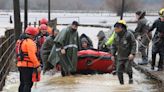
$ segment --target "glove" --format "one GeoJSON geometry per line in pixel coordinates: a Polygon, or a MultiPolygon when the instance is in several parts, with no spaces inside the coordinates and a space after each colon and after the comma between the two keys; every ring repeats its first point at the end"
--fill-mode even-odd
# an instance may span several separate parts
{"type": "Polygon", "coordinates": [[[61,49],[61,53],[63,54],[67,54],[66,53],[65,49],[61,49]]]}
{"type": "Polygon", "coordinates": [[[132,54],[130,54],[128,58],[129,58],[130,61],[134,59],[134,55],[132,54]]]}

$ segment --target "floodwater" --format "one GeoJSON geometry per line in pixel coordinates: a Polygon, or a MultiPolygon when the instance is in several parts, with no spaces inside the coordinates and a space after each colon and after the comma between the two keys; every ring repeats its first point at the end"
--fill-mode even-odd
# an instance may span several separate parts
{"type": "MultiPolygon", "coordinates": [[[[60,73],[57,73],[54,75],[53,76],[47,75],[42,76],[42,81],[36,84],[36,82],[34,85],[32,89],[32,92],[159,92],[158,89],[157,83],[155,81],[148,79],[145,75],[134,69],[133,68],[134,74],[134,84],[130,85],[128,83],[128,77],[125,73],[124,77],[125,81],[125,85],[120,85],[118,81],[118,79],[116,75],[108,74],[104,74],[98,75],[100,74],[92,75],[80,75],[64,77],[61,77],[60,73]]],[[[3,92],[17,92],[19,84],[18,81],[5,87],[3,92]]]]}
{"type": "MultiPolygon", "coordinates": [[[[158,83],[152,80],[148,79],[145,75],[138,71],[134,69],[134,84],[130,85],[128,83],[128,77],[125,73],[124,77],[125,81],[125,85],[120,85],[118,80],[117,76],[113,76],[112,74],[107,74],[97,75],[99,74],[93,75],[80,75],[65,77],[61,77],[60,73],[57,73],[54,75],[53,76],[47,75],[42,76],[42,81],[36,84],[35,82],[33,89],[32,87],[32,92],[158,92],[158,83]]],[[[19,84],[19,73],[15,72],[11,72],[8,77],[6,81],[6,85],[3,92],[17,92],[19,84]]],[[[86,34],[91,38],[94,43],[94,46],[96,49],[97,45],[97,40],[96,36],[99,31],[102,30],[110,34],[111,30],[110,32],[109,29],[104,28],[84,27],[79,27],[79,34],[85,33],[86,34]]],[[[61,29],[65,26],[58,26],[58,29],[61,29]]]]}
{"type": "Polygon", "coordinates": [[[45,82],[45,85],[36,91],[36,92],[40,90],[44,91],[43,90],[50,92],[55,92],[53,91],[60,92],[155,92],[158,90],[154,89],[155,85],[153,84],[156,82],[151,81],[146,79],[146,76],[135,70],[134,77],[134,83],[133,85],[129,85],[128,82],[128,76],[126,75],[124,75],[125,79],[125,85],[121,86],[118,81],[117,76],[113,76],[112,74],[94,75],[84,75],[65,77],[60,77],[60,76],[52,78],[45,82]],[[46,86],[46,89],[44,89],[44,86],[46,86]]]}
{"type": "MultiPolygon", "coordinates": [[[[133,68],[134,74],[134,84],[130,85],[128,83],[128,77],[126,74],[124,75],[125,85],[120,85],[117,76],[110,74],[104,74],[98,75],[100,74],[92,75],[80,75],[65,77],[61,77],[60,73],[56,73],[55,75],[46,75],[42,76],[41,82],[37,83],[35,83],[32,89],[32,92],[159,92],[159,90],[158,83],[155,81],[150,79],[146,76],[140,72],[134,69],[133,68]]],[[[2,92],[18,92],[19,80],[19,73],[17,72],[10,72],[7,78],[5,87],[4,88],[2,92]]],[[[94,44],[94,47],[97,48],[97,43],[98,43],[96,35],[101,30],[105,31],[109,36],[112,31],[108,29],[104,28],[84,27],[78,27],[79,31],[78,31],[80,35],[83,33],[84,33],[89,36],[92,40],[94,44]]],[[[60,30],[65,26],[58,26],[57,28],[60,30]]],[[[130,25],[129,27],[134,29],[134,25],[130,25]]],[[[117,21],[112,21],[109,23],[113,24],[117,21]]],[[[111,19],[115,20],[119,19],[114,17],[111,19]]],[[[98,19],[97,15],[95,19],[98,19]]],[[[90,21],[89,19],[86,21],[90,21]]],[[[100,15],[99,19],[101,17],[100,15]]]]}

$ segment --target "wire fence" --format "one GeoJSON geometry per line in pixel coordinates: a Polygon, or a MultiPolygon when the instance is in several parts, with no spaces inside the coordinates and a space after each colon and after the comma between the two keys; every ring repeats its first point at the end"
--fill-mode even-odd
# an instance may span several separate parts
{"type": "Polygon", "coordinates": [[[14,31],[13,29],[5,31],[5,36],[0,37],[0,92],[5,84],[5,80],[7,75],[8,75],[10,69],[9,65],[10,67],[14,54],[14,49],[13,49],[15,45],[15,39],[14,31]]]}

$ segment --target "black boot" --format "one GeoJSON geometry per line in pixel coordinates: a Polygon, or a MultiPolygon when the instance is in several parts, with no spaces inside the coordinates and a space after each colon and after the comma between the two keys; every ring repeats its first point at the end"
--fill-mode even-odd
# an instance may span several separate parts
{"type": "Polygon", "coordinates": [[[129,79],[129,84],[133,84],[133,76],[132,72],[130,72],[128,73],[129,79]]]}
{"type": "Polygon", "coordinates": [[[151,66],[151,70],[154,70],[154,66],[151,66]]]}
{"type": "Polygon", "coordinates": [[[148,60],[147,57],[142,57],[142,62],[137,63],[140,65],[147,65],[148,64],[148,60]]]}
{"type": "Polygon", "coordinates": [[[152,54],[152,60],[151,65],[151,69],[154,70],[155,63],[156,59],[156,54],[152,54]]]}
{"type": "Polygon", "coordinates": [[[163,63],[164,59],[163,61],[163,55],[160,54],[160,57],[158,65],[158,71],[162,71],[163,69],[163,63]]]}
{"type": "Polygon", "coordinates": [[[133,84],[133,79],[129,79],[129,84],[133,84]]]}
{"type": "Polygon", "coordinates": [[[118,78],[121,85],[124,85],[123,73],[118,73],[118,78]]]}
{"type": "Polygon", "coordinates": [[[67,76],[67,72],[63,70],[65,69],[61,68],[61,73],[62,77],[63,77],[67,76]]]}

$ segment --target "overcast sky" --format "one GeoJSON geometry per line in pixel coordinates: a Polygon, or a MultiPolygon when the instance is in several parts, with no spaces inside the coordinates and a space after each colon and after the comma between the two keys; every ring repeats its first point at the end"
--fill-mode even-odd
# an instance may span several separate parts
{"type": "MultiPolygon", "coordinates": [[[[106,0],[51,0],[52,9],[59,10],[109,10],[108,6],[106,4],[106,0]]],[[[33,10],[39,9],[42,10],[47,10],[47,1],[49,0],[28,0],[29,4],[29,8],[33,10]]],[[[146,9],[157,9],[161,8],[161,4],[164,4],[164,0],[136,0],[138,1],[142,1],[143,6],[147,7],[146,9]],[[157,7],[156,8],[153,6],[152,8],[152,4],[153,4],[157,7]],[[160,2],[163,1],[163,3],[160,2]]],[[[0,0],[0,9],[11,9],[13,8],[12,3],[13,5],[13,0],[0,0]]],[[[20,0],[21,5],[20,3],[21,8],[25,7],[24,6],[24,0],[20,0]]]]}

